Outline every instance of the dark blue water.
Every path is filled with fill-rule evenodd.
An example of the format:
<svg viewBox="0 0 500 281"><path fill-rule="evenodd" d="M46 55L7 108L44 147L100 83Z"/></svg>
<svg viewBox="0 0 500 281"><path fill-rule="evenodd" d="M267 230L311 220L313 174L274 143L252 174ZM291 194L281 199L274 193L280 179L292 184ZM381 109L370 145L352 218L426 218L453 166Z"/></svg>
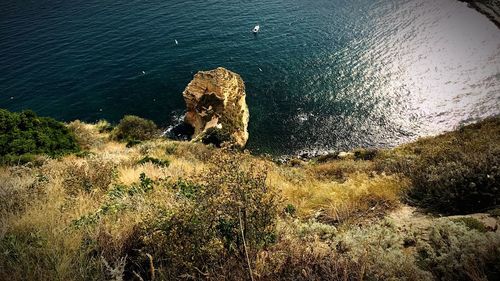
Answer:
<svg viewBox="0 0 500 281"><path fill-rule="evenodd" d="M97 0L2 0L0 4L0 107L15 110L30 108L41 114L64 120L79 119L92 122L102 118L117 122L124 114L134 114L152 119L165 128L176 123L183 112L184 104L181 93L196 71L223 66L241 74L247 85L247 99L251 114L249 147L252 151L279 154L294 153L304 150L327 150L377 146L390 146L421 136L448 130L461 123L500 113L500 32L488 19L460 2L453 0L277 0L233 1L129 0L125 1ZM255 37L250 31L258 22L262 31Z"/></svg>

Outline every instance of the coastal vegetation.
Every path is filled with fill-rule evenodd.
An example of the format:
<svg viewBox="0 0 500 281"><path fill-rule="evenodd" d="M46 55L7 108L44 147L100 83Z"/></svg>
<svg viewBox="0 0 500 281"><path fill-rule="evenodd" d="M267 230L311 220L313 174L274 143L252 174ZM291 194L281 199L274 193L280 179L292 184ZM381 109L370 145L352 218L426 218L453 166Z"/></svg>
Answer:
<svg viewBox="0 0 500 281"><path fill-rule="evenodd" d="M51 118L37 116L34 112L27 110L19 113L9 112L0 108L0 163L24 163L34 160L35 155L44 154L50 156L58 156L78 151L78 146L74 137L64 124Z"/></svg>
<svg viewBox="0 0 500 281"><path fill-rule="evenodd" d="M117 126L111 131L112 138L120 141L137 142L151 139L158 135L158 130L156 125L153 121L141 118L137 116L131 115L127 115L122 118Z"/></svg>
<svg viewBox="0 0 500 281"><path fill-rule="evenodd" d="M494 280L500 273L500 234L498 230L499 143L500 118L491 118L436 137L425 138L393 149L377 150L357 149L351 154L334 154L306 160L295 159L282 163L267 157L190 142L180 142L158 137L154 124L137 117L126 117L114 129L105 120L91 125L76 120L66 125L28 113L28 120L38 119L51 133L53 144L32 150L12 149L3 142L1 150L17 156L29 152L39 154L36 161L3 163L0 169L0 280ZM26 134L35 127L22 127L18 120L15 126L1 128L9 136ZM1 111L2 115L22 119L22 114ZM481 219L472 216L477 212L483 212ZM32 130L29 135L40 136ZM136 145L127 145L133 139Z"/></svg>
<svg viewBox="0 0 500 281"><path fill-rule="evenodd" d="M500 172L499 166L500 160L500 118L490 118L479 123L460 128L456 131L430 138L424 138L390 151L381 157L387 170L404 174L412 183L412 188L408 194L411 201L420 206L433 209L435 211L450 214L477 212L484 211L499 204L500 194L499 184Z"/></svg>

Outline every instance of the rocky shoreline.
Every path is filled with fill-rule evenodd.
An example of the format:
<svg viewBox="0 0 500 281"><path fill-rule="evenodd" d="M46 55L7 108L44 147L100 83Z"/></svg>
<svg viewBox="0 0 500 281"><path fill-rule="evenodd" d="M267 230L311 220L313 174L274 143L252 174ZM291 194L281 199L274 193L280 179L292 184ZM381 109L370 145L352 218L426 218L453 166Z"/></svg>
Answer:
<svg viewBox="0 0 500 281"><path fill-rule="evenodd" d="M500 28L500 0L459 0L459 1L468 3L469 7L476 9L476 10L485 15L498 27Z"/></svg>

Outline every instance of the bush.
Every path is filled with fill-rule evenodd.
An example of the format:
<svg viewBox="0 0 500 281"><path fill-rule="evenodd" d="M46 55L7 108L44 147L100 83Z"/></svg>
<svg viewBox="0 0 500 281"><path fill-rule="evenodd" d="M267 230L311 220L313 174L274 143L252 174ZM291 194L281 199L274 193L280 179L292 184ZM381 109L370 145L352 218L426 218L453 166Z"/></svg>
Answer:
<svg viewBox="0 0 500 281"><path fill-rule="evenodd" d="M295 206L292 204L287 204L284 209L284 213L288 215L293 217L294 215L295 217L296 211L297 211Z"/></svg>
<svg viewBox="0 0 500 281"><path fill-rule="evenodd" d="M500 235L497 233L480 233L476 231L471 231L463 224L458 224L454 223L449 220L441 220L432 227L428 242L420 242L418 245L419 263L422 268L431 271L437 280L496 280L500 273Z"/></svg>
<svg viewBox="0 0 500 281"><path fill-rule="evenodd" d="M214 165L207 177L201 180L205 184L194 184L189 181L180 180L169 184L176 193L180 204L179 209L171 208L153 217L145 226L141 241L142 245L137 246L142 253L149 253L156 257L161 257L156 264L160 275L167 279L175 279L181 276L190 276L195 279L218 279L223 276L234 276L234 281L248 275L247 255L252 266L259 250L273 242L275 238L275 227L278 211L276 193L265 185L266 171L258 168L247 170L240 168L241 158L235 155L219 155L214 161ZM132 257L132 264L148 264L143 255ZM146 276L147 268L136 268L132 271L141 272Z"/></svg>
<svg viewBox="0 0 500 281"><path fill-rule="evenodd" d="M18 159L23 159L22 155L46 154L50 156L58 156L78 151L79 148L73 135L64 124L51 118L43 117L39 117L32 111L27 110L20 113L12 113L0 108L0 162L14 162Z"/></svg>
<svg viewBox="0 0 500 281"><path fill-rule="evenodd" d="M314 222L303 223L296 221L280 224L278 230L279 242L260 254L257 263L256 270L262 280L374 280L431 280L429 273L422 270L415 265L415 260L412 254L407 254L403 248L404 237L398 234L395 228L382 223L373 225L366 228L353 228L346 231L338 231L332 226Z"/></svg>
<svg viewBox="0 0 500 281"><path fill-rule="evenodd" d="M354 156L356 160L366 160L364 161L372 160L377 156L378 152L378 150L374 149L356 149L358 150L354 150Z"/></svg>
<svg viewBox="0 0 500 281"><path fill-rule="evenodd" d="M339 159L338 158L339 152L331 152L333 153L328 153L324 155L321 155L312 159L314 160L318 163L323 163L335 160Z"/></svg>
<svg viewBox="0 0 500 281"><path fill-rule="evenodd" d="M202 187L192 182L181 179L178 180L178 181L173 184L172 189L177 192L176 193L178 197L179 196L182 198L195 199L197 195L199 195L202 190Z"/></svg>
<svg viewBox="0 0 500 281"><path fill-rule="evenodd" d="M171 163L167 160L159 159L147 156L137 162L137 164L151 163L158 166L163 167L169 167L167 166Z"/></svg>
<svg viewBox="0 0 500 281"><path fill-rule="evenodd" d="M141 141L137 140L128 140L126 144L126 147L129 148L133 147L139 144L141 144Z"/></svg>
<svg viewBox="0 0 500 281"><path fill-rule="evenodd" d="M453 222L458 223L464 224L468 229L472 230L476 230L480 232L487 232L486 226L482 222L475 218L471 217L462 217L458 218L452 219Z"/></svg>
<svg viewBox="0 0 500 281"><path fill-rule="evenodd" d="M106 194L99 208L75 219L71 223L74 229L79 230L85 229L92 232L91 239L95 245L93 252L111 263L124 256L120 275L126 280L131 280L140 275L143 280L152 280L152 274L156 275L157 280L179 280L186 276L196 280L221 280L241 280L249 277L248 261L253 269L258 252L275 241L275 226L278 213L276 192L266 186L266 169L261 167L239 167L244 161L241 155L216 154L212 159L210 172L195 181L190 179L166 180L155 181L141 173L140 182L130 185L113 185ZM121 225L127 225L127 231L113 232L116 228L120 229ZM103 231L100 227L106 227L108 231Z"/></svg>
<svg viewBox="0 0 500 281"><path fill-rule="evenodd" d="M500 118L491 118L473 125L466 126L454 132L447 133L437 137L422 139L414 143L406 145L389 153L380 162L383 169L404 174L413 181L409 196L412 202L422 207L448 214L455 214L479 212L498 205L500 196L500 143L498 139L500 132Z"/></svg>
<svg viewBox="0 0 500 281"><path fill-rule="evenodd" d="M0 157L0 164L13 165L24 165L29 163L38 166L42 165L43 163L46 159L46 157L40 155L36 155L28 153L20 155L15 155L9 154L2 157Z"/></svg>
<svg viewBox="0 0 500 281"><path fill-rule="evenodd" d="M149 140L155 137L158 133L156 124L152 121L135 116L131 115L126 115L120 121L118 125L113 129L112 134L113 138L117 140L122 140L130 142L133 141L140 141Z"/></svg>
<svg viewBox="0 0 500 281"><path fill-rule="evenodd" d="M168 155L172 155L176 153L178 146L178 144L176 143L169 143L166 145L165 152Z"/></svg>

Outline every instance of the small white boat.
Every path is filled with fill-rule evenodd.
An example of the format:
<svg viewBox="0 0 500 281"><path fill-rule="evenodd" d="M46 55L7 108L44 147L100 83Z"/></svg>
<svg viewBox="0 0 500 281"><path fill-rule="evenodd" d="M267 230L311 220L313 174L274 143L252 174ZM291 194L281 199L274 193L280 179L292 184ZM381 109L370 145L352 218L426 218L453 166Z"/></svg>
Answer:
<svg viewBox="0 0 500 281"><path fill-rule="evenodd" d="M257 25L253 28L252 32L254 33L258 33L260 29L260 27L261 26Z"/></svg>
<svg viewBox="0 0 500 281"><path fill-rule="evenodd" d="M175 38L174 41L177 46L178 44L178 42Z"/></svg>

